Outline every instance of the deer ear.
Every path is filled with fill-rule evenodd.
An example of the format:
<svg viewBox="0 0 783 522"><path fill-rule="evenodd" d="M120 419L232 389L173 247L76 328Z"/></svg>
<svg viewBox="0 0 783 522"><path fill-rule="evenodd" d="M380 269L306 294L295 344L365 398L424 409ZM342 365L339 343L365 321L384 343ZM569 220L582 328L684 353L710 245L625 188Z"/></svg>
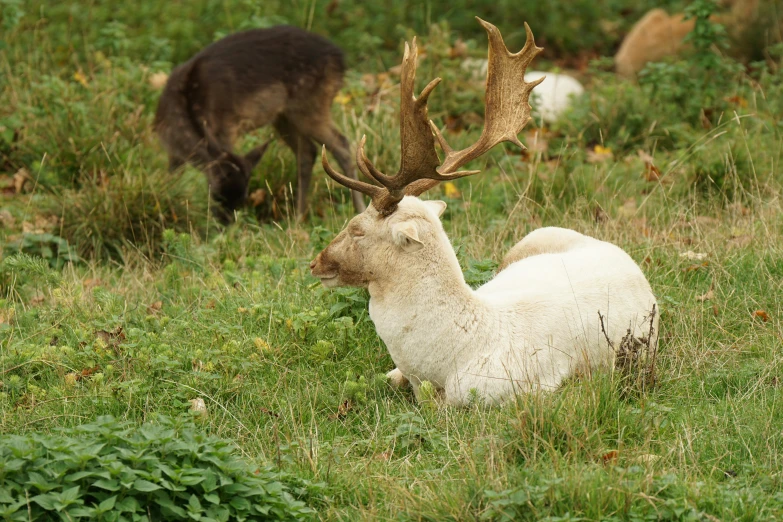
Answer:
<svg viewBox="0 0 783 522"><path fill-rule="evenodd" d="M253 149L244 156L249 165L251 170L257 165L263 156L267 149L271 141L267 141L266 143Z"/></svg>
<svg viewBox="0 0 783 522"><path fill-rule="evenodd" d="M418 229L413 221L404 221L392 225L392 236L395 243L403 248L407 252L414 252L422 248L423 244L418 237Z"/></svg>
<svg viewBox="0 0 783 522"><path fill-rule="evenodd" d="M444 212L447 206L446 202L439 200L422 200L429 209L435 213L438 218L440 218Z"/></svg>

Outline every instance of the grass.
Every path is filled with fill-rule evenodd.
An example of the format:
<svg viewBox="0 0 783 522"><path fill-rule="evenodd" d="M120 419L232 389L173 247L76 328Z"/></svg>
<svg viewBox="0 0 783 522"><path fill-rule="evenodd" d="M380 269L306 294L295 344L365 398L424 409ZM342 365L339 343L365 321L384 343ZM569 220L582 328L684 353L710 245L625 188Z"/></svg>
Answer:
<svg viewBox="0 0 783 522"><path fill-rule="evenodd" d="M367 292L357 290L325 291L309 274L308 263L353 214L349 198L315 169L310 223L298 226L291 217L292 154L277 144L266 156L253 182L274 196L278 208L242 212L236 225L220 231L207 219L205 180L195 171L173 180L165 175L165 159L149 128L157 94L145 81L156 68L127 57L145 40L136 33L117 40L118 51L95 69L84 68L86 85L73 75L78 66L35 53L18 63L29 37L12 33L0 67L13 73L1 81L0 123L20 131L16 140L0 141L4 173L25 168L31 179L23 193L2 195L0 279L0 433L23 435L82 425L106 414L138 424L166 417L191 417L199 430L232 440L242 458L324 485L314 506L322 520L775 520L783 517L783 182L780 171L779 69L727 81L727 95L739 97L704 125L676 126L677 106L658 107L643 89L599 74L592 78L589 100L536 138L549 142L525 155L503 146L477 163L484 173L431 193L449 203L443 222L472 285L486 280L505 251L532 229L549 225L566 226L621 245L643 267L661 306L661 340L656 387L641 394L624 394L616 373L571 380L556 393L527 396L501 408L440 409L415 402L410 391L391 389L380 376L394 366L367 315ZM398 160L395 78L375 75L370 81L357 66L348 77L345 103L334 104L335 119L353 143L365 132L372 161L392 171ZM482 82L467 80L447 52L456 35L433 30L425 40L431 50L418 75L421 82L436 74L445 76L430 104L435 121L480 110ZM480 131L470 118L461 119L447 137L455 148L470 143ZM58 256L66 240L84 259L63 265ZM637 148L651 155L660 175L652 176ZM56 49L56 36L43 30L36 37ZM266 135L264 130L246 139L246 147ZM50 20L53 27L66 23L59 13ZM529 145L536 139L531 130L521 137ZM191 409L200 397L207 413ZM85 33L88 51L98 38ZM106 16L97 3L92 15Z"/></svg>

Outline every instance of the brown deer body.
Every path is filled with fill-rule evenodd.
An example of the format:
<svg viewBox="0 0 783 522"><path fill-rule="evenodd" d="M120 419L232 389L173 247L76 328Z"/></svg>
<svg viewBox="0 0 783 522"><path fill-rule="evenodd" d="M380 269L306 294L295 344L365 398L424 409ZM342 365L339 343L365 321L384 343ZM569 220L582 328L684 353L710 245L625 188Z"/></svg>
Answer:
<svg viewBox="0 0 783 522"><path fill-rule="evenodd" d="M343 54L339 47L322 37L292 26L277 27L245 31L228 36L212 44L173 70L158 104L154 126L169 156L169 169L173 171L189 162L206 172L211 195L219 205L218 216L224 222L230 221L233 212L245 202L251 172L263 155L267 143L241 156L233 152L234 141L241 135L271 123L296 156L298 177L297 194L297 212L300 220L307 212L307 196L318 145L325 145L348 175L355 179L349 142L336 128L331 117L332 100L341 87L345 68ZM352 196L356 211L363 211L365 207L361 194L354 192Z"/></svg>

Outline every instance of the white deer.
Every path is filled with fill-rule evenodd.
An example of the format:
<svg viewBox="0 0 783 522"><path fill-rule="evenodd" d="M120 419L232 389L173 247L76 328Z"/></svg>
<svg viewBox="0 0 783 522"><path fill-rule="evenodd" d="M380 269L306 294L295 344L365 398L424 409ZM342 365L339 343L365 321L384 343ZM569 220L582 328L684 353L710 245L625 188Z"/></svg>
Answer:
<svg viewBox="0 0 783 522"><path fill-rule="evenodd" d="M430 381L446 404L463 405L475 394L488 401L501 401L520 392L555 389L572 374L612 363L614 349L629 332L637 338L648 337L649 346L657 346L658 317L653 313L657 302L639 266L621 248L570 230L550 227L533 231L509 251L496 278L474 291L466 283L454 251L439 219L447 205L441 201L425 201L416 197L439 182L477 173L457 169L503 140L520 144L516 136L529 120L529 93L540 81L524 83L525 68L540 51L527 24L527 42L520 53L509 53L497 28L479 19L489 34L489 62L486 99L485 128L475 145L455 152L427 117L427 98L440 79L431 82L417 99L413 94L416 45L406 46L401 81L401 168L396 176L386 176L371 164L364 153L364 137L357 151L358 168L383 186L356 181L333 170L322 153L323 166L332 179L372 197L372 205L351 220L346 228L311 262L311 271L327 287L358 286L370 289L369 313L397 368L387 374L398 385L409 381L418 397L420 383ZM435 137L447 156L441 164L435 149Z"/></svg>

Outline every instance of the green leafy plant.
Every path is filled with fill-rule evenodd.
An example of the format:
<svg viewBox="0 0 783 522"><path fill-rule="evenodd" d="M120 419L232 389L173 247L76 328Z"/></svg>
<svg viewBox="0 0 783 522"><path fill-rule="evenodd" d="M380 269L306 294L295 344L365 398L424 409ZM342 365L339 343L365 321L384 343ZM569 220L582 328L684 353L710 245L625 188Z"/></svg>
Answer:
<svg viewBox="0 0 783 522"><path fill-rule="evenodd" d="M113 521L149 520L193 520L216 521L241 520L304 520L314 512L299 497L318 491L318 486L299 480L290 481L286 476L270 469L251 466L237 457L233 446L227 441L205 435L190 425L161 417L158 423L133 427L112 417L100 417L94 422L53 434L5 435L0 442L0 515L6 520L66 520L85 519Z"/></svg>

